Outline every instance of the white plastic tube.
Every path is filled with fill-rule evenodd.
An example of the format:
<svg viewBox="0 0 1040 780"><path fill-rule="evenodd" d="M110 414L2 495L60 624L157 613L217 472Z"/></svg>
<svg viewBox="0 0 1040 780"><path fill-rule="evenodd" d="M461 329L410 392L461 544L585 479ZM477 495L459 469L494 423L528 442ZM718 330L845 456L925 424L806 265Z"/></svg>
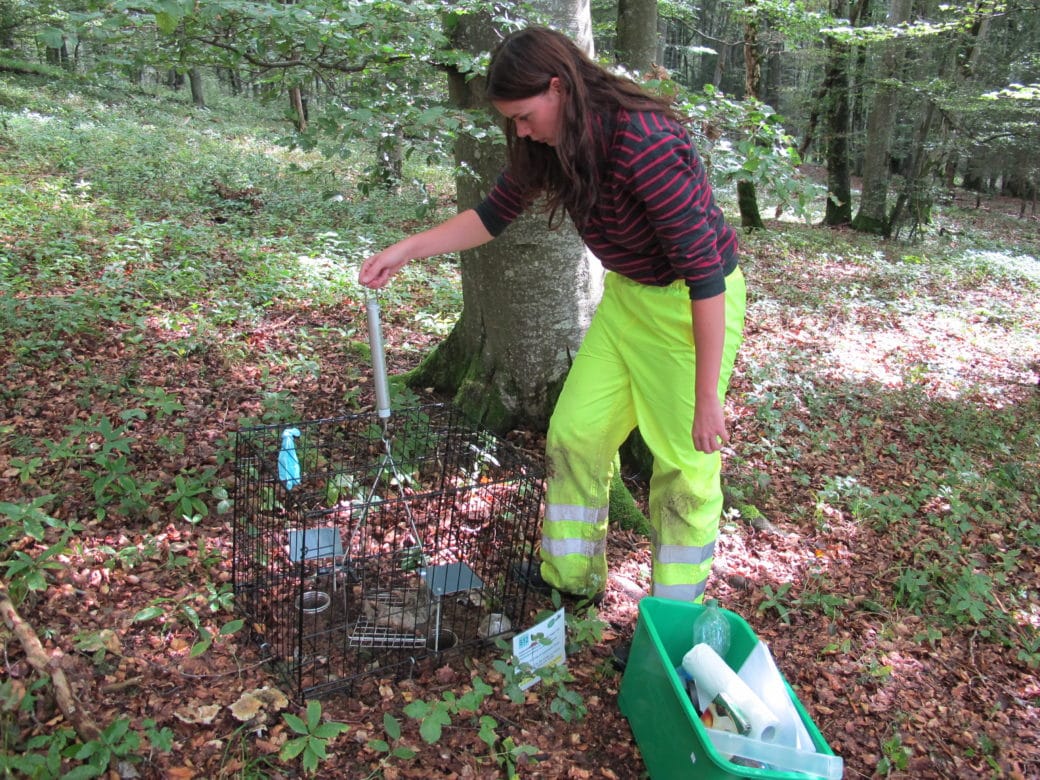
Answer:
<svg viewBox="0 0 1040 780"><path fill-rule="evenodd" d="M708 644L700 643L687 652L682 661L682 668L696 683L698 695L712 701L720 693L725 693L729 699L742 713L750 725L749 738L768 742L775 738L779 719L750 688Z"/></svg>

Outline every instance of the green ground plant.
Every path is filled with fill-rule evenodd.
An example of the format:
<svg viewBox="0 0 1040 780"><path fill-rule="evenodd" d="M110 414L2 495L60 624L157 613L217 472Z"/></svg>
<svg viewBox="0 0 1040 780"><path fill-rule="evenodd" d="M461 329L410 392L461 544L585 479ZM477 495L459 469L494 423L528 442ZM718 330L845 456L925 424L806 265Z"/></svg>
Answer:
<svg viewBox="0 0 1040 780"><path fill-rule="evenodd" d="M290 728L297 736L287 741L280 751L280 758L284 761L299 760L308 775L313 776L317 774L321 763L329 758L328 743L350 729L345 723L322 721L322 705L316 699L307 703L305 720L291 713L284 713L283 717Z"/></svg>
<svg viewBox="0 0 1040 780"><path fill-rule="evenodd" d="M496 690L479 676L474 676L467 690L460 695L452 691L445 692L439 699L413 701L404 708L405 715L419 722L419 734L428 745L439 742L445 728L451 726L458 716L467 717L478 726L480 739L487 745L491 757L509 779L516 776L518 758L523 755L534 756L539 750L534 746L518 744L510 737L498 735L499 722L494 718L480 711L484 703ZM501 655L492 662L492 667L502 678L501 692L515 704L523 704L532 679L538 677L535 690L547 711L567 723L583 720L588 712L582 696L568 685L575 680L564 663L535 669L519 661L507 640L499 638L494 641ZM605 625L598 617L594 608L565 613L567 654L578 653L601 640ZM395 741L400 739L400 725L391 718L393 729L387 728L387 734ZM377 741L373 748L384 753L391 753L387 741ZM544 612L535 617L536 621L548 617L552 612Z"/></svg>
<svg viewBox="0 0 1040 780"><path fill-rule="evenodd" d="M4 584L7 595L17 608L30 593L44 591L50 586L49 574L63 567L59 559L67 551L69 543L76 532L83 529L79 523L65 521L51 516L47 510L54 499L55 495L42 495L27 504L6 502L0 502L0 565L4 570ZM34 554L29 554L16 545L27 538L39 543L40 547Z"/></svg>

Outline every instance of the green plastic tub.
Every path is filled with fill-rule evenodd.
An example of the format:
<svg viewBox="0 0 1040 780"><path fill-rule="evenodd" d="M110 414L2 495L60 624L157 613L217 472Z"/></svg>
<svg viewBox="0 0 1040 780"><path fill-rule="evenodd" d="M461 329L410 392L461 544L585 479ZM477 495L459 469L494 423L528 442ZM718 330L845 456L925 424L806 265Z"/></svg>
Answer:
<svg viewBox="0 0 1040 780"><path fill-rule="evenodd" d="M836 757L785 679L784 684L817 752L794 751L761 743L754 744L757 759L769 759L765 768L736 764L718 751L715 742L732 746L744 738L706 730L694 709L676 670L691 645L693 621L704 610L701 605L647 597L640 602L639 617L619 695L620 708L630 724L652 780L727 780L731 778L759 778L763 780L805 780L810 777L842 778L842 760ZM727 610L720 610L730 623L731 643L725 661L736 671L756 646L758 639L748 624L737 614Z"/></svg>

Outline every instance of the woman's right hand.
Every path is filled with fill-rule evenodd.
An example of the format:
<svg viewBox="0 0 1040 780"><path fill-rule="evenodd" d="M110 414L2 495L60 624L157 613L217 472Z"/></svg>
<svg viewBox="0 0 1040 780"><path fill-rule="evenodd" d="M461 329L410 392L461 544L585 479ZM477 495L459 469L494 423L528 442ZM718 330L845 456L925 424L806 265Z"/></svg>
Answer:
<svg viewBox="0 0 1040 780"><path fill-rule="evenodd" d="M359 283L364 286L373 289L385 286L389 281L410 259L401 249L400 244L395 244L369 257L363 262L359 272Z"/></svg>

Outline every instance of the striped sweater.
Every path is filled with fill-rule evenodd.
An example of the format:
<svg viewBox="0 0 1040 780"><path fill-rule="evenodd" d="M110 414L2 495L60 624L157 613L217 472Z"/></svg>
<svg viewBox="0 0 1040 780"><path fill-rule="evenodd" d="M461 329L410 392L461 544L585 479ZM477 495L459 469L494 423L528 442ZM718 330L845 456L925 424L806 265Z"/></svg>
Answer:
<svg viewBox="0 0 1040 780"><path fill-rule="evenodd" d="M688 134L680 124L656 112L631 112L620 108L615 117L597 118L596 134L605 161L601 166L600 198L580 236L605 267L643 284L664 286L681 279L688 285L691 299L710 298L725 291L724 277L737 266L737 237L716 204L704 168ZM496 237L527 208L507 170L502 173L487 197L476 209L486 229Z"/></svg>

